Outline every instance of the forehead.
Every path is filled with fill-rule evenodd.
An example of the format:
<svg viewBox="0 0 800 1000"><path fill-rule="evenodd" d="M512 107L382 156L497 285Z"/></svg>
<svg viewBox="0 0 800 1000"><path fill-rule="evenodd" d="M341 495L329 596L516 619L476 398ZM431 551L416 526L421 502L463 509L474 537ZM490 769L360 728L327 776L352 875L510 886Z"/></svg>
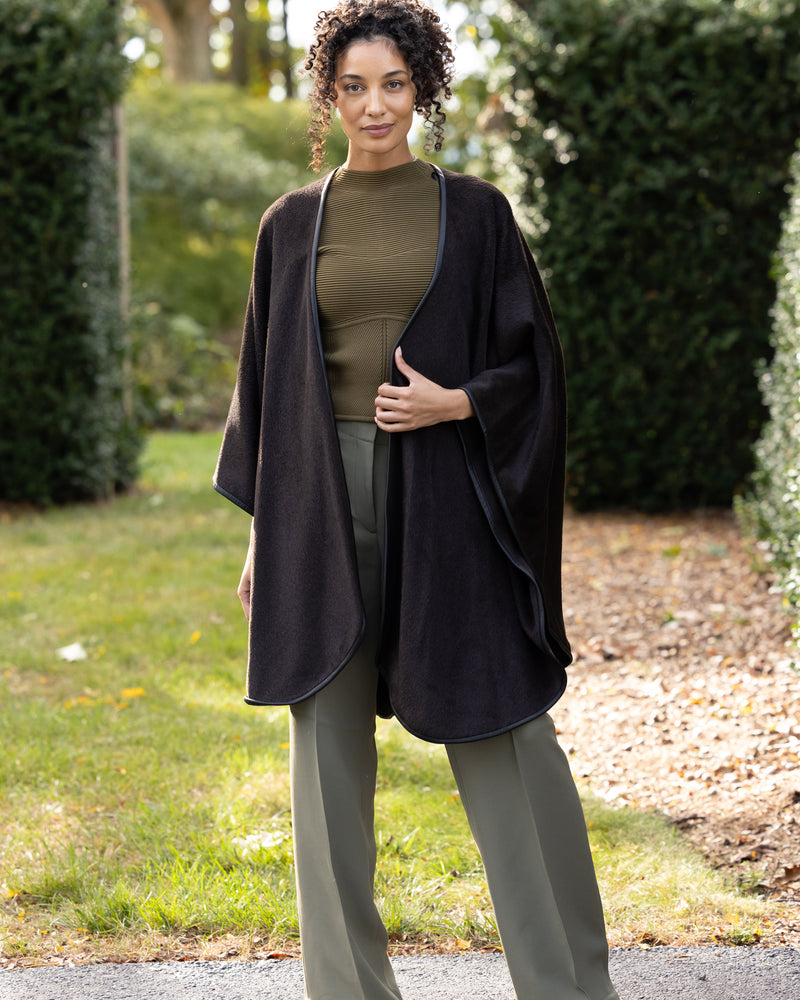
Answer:
<svg viewBox="0 0 800 1000"><path fill-rule="evenodd" d="M348 73L357 73L373 71L384 73L396 70L409 70L408 64L392 39L383 36L369 39L358 39L352 42L339 54L336 64L337 75Z"/></svg>

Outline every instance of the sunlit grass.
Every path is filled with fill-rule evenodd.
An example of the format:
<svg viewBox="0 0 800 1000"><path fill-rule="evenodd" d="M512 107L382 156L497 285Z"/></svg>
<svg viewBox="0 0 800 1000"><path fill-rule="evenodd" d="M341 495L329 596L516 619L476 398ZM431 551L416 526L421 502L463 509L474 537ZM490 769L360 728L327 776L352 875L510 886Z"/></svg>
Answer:
<svg viewBox="0 0 800 1000"><path fill-rule="evenodd" d="M3 516L0 526L0 701L2 806L0 887L3 952L40 961L71 951L114 941L115 953L147 958L166 940L231 940L241 954L256 940L280 949L297 941L288 801L287 710L253 709L242 704L246 628L235 593L249 527L246 517L209 488L218 435L157 435L150 441L140 490L111 504ZM392 722L379 722L381 760L376 817L380 861L376 891L387 926L396 942L431 942L454 948L498 945L496 926L480 866L443 749L417 742ZM588 797L587 815L613 943L747 942L767 932L771 911L763 902L739 895L662 818L607 807ZM87 658L65 661L56 650L78 643Z"/></svg>
<svg viewBox="0 0 800 1000"><path fill-rule="evenodd" d="M731 885L697 853L665 818L631 809L614 809L587 795L584 800L593 852L605 905L607 921L616 940L626 943L660 944L721 942L730 944L755 943L761 936L768 937L772 909L760 899L734 892Z"/></svg>

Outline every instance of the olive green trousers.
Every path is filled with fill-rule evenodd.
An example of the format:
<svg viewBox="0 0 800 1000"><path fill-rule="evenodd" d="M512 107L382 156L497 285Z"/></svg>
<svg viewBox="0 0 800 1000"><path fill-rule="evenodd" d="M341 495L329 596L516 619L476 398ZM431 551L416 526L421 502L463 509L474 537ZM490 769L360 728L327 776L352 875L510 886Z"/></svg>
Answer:
<svg viewBox="0 0 800 1000"><path fill-rule="evenodd" d="M291 796L301 941L307 1000L401 1000L387 952L387 935L372 897L375 868L374 801L377 767L375 736L377 674L374 662L380 618L381 554L388 437L373 424L339 422L339 436L350 498L367 623L366 639L340 674L317 694L291 707ZM604 922L580 801L565 756L557 743L552 720L547 714L497 737L446 746L449 759L484 866L504 952L518 1000L619 1000L608 976L608 952Z"/></svg>

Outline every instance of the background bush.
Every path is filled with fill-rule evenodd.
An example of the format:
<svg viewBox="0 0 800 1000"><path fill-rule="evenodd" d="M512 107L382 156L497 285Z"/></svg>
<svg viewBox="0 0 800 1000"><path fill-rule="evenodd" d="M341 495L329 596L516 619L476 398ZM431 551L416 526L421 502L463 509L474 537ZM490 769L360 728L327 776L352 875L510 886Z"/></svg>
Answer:
<svg viewBox="0 0 800 1000"><path fill-rule="evenodd" d="M249 96L231 85L160 85L155 89L141 81L126 96L130 162L133 302L131 325L134 373L141 416L151 426L194 428L223 421L230 398L252 265L252 255L260 217L275 198L315 177L306 167L310 156L305 136L307 110L304 102L273 103L264 97ZM334 137L331 158L336 163L345 155L342 141Z"/></svg>
<svg viewBox="0 0 800 1000"><path fill-rule="evenodd" d="M774 353L771 363L762 367L760 386L769 417L755 448L756 466L753 476L753 490L747 501L737 505L745 524L766 542L789 598L795 605L800 606L800 151L794 157L794 185L776 261L777 296L773 312L771 343Z"/></svg>
<svg viewBox="0 0 800 1000"><path fill-rule="evenodd" d="M3 0L0 22L0 252L0 498L45 503L106 496L134 479L139 442L125 407L123 376L124 346L119 304L114 165L111 157L112 109L123 89L126 62L117 49L117 5L106 0Z"/></svg>
<svg viewBox="0 0 800 1000"><path fill-rule="evenodd" d="M515 165L521 170L537 255L549 276L549 289L566 352L571 412L568 491L578 507L625 505L647 510L727 504L752 467L751 448L764 416L753 365L768 351L769 310L775 295L769 262L778 242L792 152L800 127L800 7L777 0L535 0L532 18L508 8L496 24L506 61L514 67Z"/></svg>

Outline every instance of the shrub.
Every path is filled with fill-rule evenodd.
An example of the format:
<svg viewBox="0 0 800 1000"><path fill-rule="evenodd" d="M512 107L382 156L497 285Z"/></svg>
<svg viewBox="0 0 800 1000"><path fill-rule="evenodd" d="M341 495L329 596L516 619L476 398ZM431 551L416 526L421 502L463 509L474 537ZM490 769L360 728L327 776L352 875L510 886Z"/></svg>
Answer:
<svg viewBox="0 0 800 1000"><path fill-rule="evenodd" d="M768 265L777 243L800 111L800 6L778 0L536 0L535 20L509 10L498 24L506 58L514 67L515 163L524 176L523 199L530 207L532 241L549 278L549 288L565 349L571 405L568 493L579 507L627 505L649 510L728 504L752 467L751 449L764 417L753 366L768 350L769 310L775 292Z"/></svg>
<svg viewBox="0 0 800 1000"><path fill-rule="evenodd" d="M774 353L771 364L762 366L760 386L769 417L755 448L755 469L752 479L752 492L746 500L737 505L739 513L746 526L766 542L787 594L793 604L800 606L800 151L794 157L794 185L775 265L777 296L773 311L771 342Z"/></svg>
<svg viewBox="0 0 800 1000"><path fill-rule="evenodd" d="M101 0L4 0L0 22L0 209L0 439L0 498L47 503L106 496L134 479L139 441L125 407L124 338L119 306L114 170L111 153L112 109L123 88L126 63L117 46L116 4Z"/></svg>
<svg viewBox="0 0 800 1000"><path fill-rule="evenodd" d="M302 101L276 104L264 98L250 97L231 85L173 86L163 84L156 91L137 84L126 97L130 163L133 308L131 326L134 374L141 417L151 426L193 428L223 420L227 411L252 265L253 246L262 212L281 194L313 178L306 166L310 156L305 136L306 108ZM334 141L334 150L342 153L342 143Z"/></svg>

